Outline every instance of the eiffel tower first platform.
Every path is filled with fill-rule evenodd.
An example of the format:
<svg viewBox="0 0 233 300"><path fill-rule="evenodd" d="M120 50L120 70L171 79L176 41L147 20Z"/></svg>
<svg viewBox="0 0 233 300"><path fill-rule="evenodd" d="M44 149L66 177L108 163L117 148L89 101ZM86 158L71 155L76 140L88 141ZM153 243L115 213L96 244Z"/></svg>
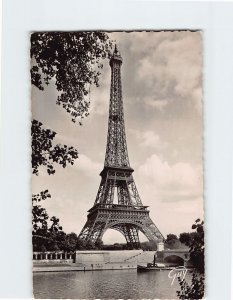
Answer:
<svg viewBox="0 0 233 300"><path fill-rule="evenodd" d="M117 230L123 234L126 240L128 249L137 249L141 247L138 234L140 230L149 240L156 243L164 241L164 238L149 216L148 206L143 206L132 175L134 171L130 166L128 155L125 131L122 94L121 77L121 72L122 58L116 47L110 60L111 72L111 81L110 100L108 130L107 143L104 167L100 174L101 178L101 182L98 191L94 205L88 212L87 221L78 238L87 242L96 244L100 242L107 229L113 229ZM114 203L114 199L117 199L117 203Z"/></svg>

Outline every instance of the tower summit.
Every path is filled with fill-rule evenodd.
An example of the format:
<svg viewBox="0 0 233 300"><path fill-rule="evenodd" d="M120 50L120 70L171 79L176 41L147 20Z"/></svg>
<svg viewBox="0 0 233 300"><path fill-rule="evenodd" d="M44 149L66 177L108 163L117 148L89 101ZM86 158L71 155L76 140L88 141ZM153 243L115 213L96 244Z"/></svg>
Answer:
<svg viewBox="0 0 233 300"><path fill-rule="evenodd" d="M151 241L158 242L164 240L163 236L150 218L147 206L143 206L134 181L132 174L134 170L130 166L127 148L124 120L123 104L121 80L121 66L123 62L122 58L116 46L110 60L111 73L110 105L109 110L108 132L104 168L100 174L101 178L100 184L94 205L88 212L87 221L78 237L88 243L90 242L95 244L102 240L103 235L107 229L113 229L117 230L123 234L126 240L129 249L140 248L140 243L138 233L140 231Z"/></svg>

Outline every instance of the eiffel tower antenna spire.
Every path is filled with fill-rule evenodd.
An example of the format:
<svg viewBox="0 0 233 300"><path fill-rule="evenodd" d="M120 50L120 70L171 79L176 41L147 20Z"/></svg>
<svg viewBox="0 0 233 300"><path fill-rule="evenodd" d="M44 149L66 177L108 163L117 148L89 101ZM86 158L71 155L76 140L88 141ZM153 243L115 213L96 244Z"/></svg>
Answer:
<svg viewBox="0 0 233 300"><path fill-rule="evenodd" d="M87 221L78 238L95 244L101 240L106 230L110 228L117 230L125 236L127 244L129 249L140 248L140 243L138 233L140 231L151 241L158 242L164 239L162 235L149 216L148 206L143 206L132 175L134 171L130 166L127 148L124 119L121 79L121 67L123 60L117 48L116 44L113 53L109 63L111 68L111 82L110 95L109 116L107 142L104 167L100 174L101 178L100 184L94 205L89 211ZM114 198L117 198L117 203L114 203Z"/></svg>

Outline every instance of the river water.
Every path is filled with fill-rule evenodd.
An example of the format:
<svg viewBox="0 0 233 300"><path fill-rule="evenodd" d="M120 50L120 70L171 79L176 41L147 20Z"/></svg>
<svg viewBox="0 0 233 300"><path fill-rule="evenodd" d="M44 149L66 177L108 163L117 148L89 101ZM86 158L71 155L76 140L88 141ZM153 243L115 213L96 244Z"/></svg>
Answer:
<svg viewBox="0 0 233 300"><path fill-rule="evenodd" d="M128 299L177 299L176 291L180 289L179 284L176 279L171 286L171 280L168 276L169 271L154 271L142 273L139 273L135 270L103 270L105 271L71 272L47 272L35 273L33 274L34 296L35 298L54 299L52 298L75 299ZM187 273L186 279L190 279L190 274Z"/></svg>

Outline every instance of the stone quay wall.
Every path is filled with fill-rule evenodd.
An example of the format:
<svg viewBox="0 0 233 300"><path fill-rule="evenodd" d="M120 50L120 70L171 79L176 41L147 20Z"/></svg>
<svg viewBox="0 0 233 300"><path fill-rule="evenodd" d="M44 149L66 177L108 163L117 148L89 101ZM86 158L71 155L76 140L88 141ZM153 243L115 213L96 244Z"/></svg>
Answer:
<svg viewBox="0 0 233 300"><path fill-rule="evenodd" d="M152 262L154 257L155 251L130 250L108 251L77 251L71 255L71 253L53 252L46 252L42 253L36 252L33 253L33 272L50 271L78 271L99 270L103 270L136 269L138 264L145 265Z"/></svg>

